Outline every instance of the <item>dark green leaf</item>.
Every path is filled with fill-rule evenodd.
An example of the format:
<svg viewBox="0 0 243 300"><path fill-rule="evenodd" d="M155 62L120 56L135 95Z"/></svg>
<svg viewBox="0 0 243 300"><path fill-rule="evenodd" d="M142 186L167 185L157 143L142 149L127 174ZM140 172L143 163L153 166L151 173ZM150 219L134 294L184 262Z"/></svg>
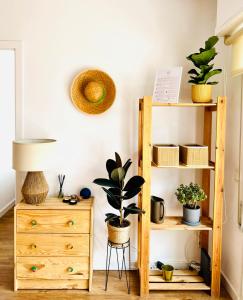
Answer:
<svg viewBox="0 0 243 300"><path fill-rule="evenodd" d="M119 220L119 216L116 215L112 213L108 213L104 215L106 215L106 217L105 222L110 221L110 220L118 218Z"/></svg>
<svg viewBox="0 0 243 300"><path fill-rule="evenodd" d="M199 75L199 73L194 69L192 69L188 71L188 75L189 74Z"/></svg>
<svg viewBox="0 0 243 300"><path fill-rule="evenodd" d="M213 70L209 72L204 76L204 80L200 81L199 82L199 83L204 84L206 83L209 78L217 74L219 74L223 71L220 69L216 69L214 70Z"/></svg>
<svg viewBox="0 0 243 300"><path fill-rule="evenodd" d="M217 54L214 47L211 49L200 53L196 53L189 56L189 59L193 62L196 67L200 67L200 65L207 65Z"/></svg>
<svg viewBox="0 0 243 300"><path fill-rule="evenodd" d="M210 49L218 42L219 38L216 36L211 36L205 43L205 50L209 50Z"/></svg>
<svg viewBox="0 0 243 300"><path fill-rule="evenodd" d="M141 187L144 183L145 182L143 178L144 177L138 176L133 176L126 184L124 188L124 191L134 190L135 189Z"/></svg>
<svg viewBox="0 0 243 300"><path fill-rule="evenodd" d="M117 168L116 162L114 160L110 159L108 159L106 163L106 168L109 175L109 178L111 178L111 174L114 169Z"/></svg>
<svg viewBox="0 0 243 300"><path fill-rule="evenodd" d="M146 212L137 207L135 203L133 203L131 204L126 207L124 207L124 218L125 218L130 214L141 214Z"/></svg>
<svg viewBox="0 0 243 300"><path fill-rule="evenodd" d="M112 187L118 187L117 183L111 180L103 178L98 178L94 180L93 183L94 183L101 186Z"/></svg>
<svg viewBox="0 0 243 300"><path fill-rule="evenodd" d="M132 163L131 160L132 159L128 159L124 165L123 168L125 171L125 176L127 172Z"/></svg>
<svg viewBox="0 0 243 300"><path fill-rule="evenodd" d="M116 163L117 167L122 167L122 163L120 155L116 152L115 151L115 155Z"/></svg>
<svg viewBox="0 0 243 300"><path fill-rule="evenodd" d="M219 83L215 81L213 82L207 82L208 85L215 85Z"/></svg>
<svg viewBox="0 0 243 300"><path fill-rule="evenodd" d="M141 188L135 188L137 189L127 191L124 195L124 199L130 199L137 195L141 190Z"/></svg>

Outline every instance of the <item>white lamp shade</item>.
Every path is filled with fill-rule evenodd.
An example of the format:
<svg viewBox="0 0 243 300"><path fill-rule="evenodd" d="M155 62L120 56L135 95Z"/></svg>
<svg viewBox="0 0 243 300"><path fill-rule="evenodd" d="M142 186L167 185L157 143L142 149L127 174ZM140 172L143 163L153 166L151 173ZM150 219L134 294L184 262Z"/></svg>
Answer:
<svg viewBox="0 0 243 300"><path fill-rule="evenodd" d="M43 171L49 169L51 164L53 160L54 149L56 144L56 140L50 139L25 139L21 140L13 141L13 168L17 171Z"/></svg>
<svg viewBox="0 0 243 300"><path fill-rule="evenodd" d="M242 34L235 39L232 44L232 76L237 76L243 74L243 31Z"/></svg>

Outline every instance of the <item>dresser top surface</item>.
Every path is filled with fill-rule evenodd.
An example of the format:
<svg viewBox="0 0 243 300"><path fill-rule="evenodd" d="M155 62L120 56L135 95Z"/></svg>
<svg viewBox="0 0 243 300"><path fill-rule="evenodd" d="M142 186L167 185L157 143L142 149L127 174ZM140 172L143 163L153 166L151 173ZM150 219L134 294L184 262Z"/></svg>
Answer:
<svg viewBox="0 0 243 300"><path fill-rule="evenodd" d="M15 205L16 209L22 209L29 210L38 209L36 210L43 209L63 209L68 210L87 209L91 209L93 205L93 203L94 197L91 197L88 199L83 200L79 202L75 205L71 205L62 202L62 199L58 198L50 198L52 197L48 198L43 203L36 205L28 204L22 201L19 203Z"/></svg>

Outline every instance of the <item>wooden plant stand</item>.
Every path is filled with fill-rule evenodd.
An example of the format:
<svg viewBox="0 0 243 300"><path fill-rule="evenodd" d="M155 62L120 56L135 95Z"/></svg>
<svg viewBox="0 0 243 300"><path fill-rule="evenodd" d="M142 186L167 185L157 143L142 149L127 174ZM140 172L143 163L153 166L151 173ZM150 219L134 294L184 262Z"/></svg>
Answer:
<svg viewBox="0 0 243 300"><path fill-rule="evenodd" d="M220 296L221 247L222 249L222 224L223 204L224 182L224 157L225 135L226 107L226 97L218 97L217 103L178 103L176 104L152 102L152 97L147 96L139 100L139 128L138 157L139 175L144 177L145 183L139 196L139 207L145 211L145 214L139 216L138 229L138 263L140 282L140 295L143 296L148 294L150 290L211 290L211 295L216 297ZM188 166L184 165L174 166L174 168L183 169L202 169L202 186L208 197L207 201L202 202L201 209L202 216L200 225L193 227L182 224L180 217L167 216L163 224L154 224L150 222L151 173L151 168L156 166L151 163L152 131L152 108L156 109L166 107L177 107L181 109L191 109L199 107L204 108L204 139L203 143L208 146L209 158L208 166ZM209 231L212 231L212 256L211 260L212 270L212 274L211 288L203 282L203 278L193 271L185 270L176 270L173 282L164 282L162 276L158 276L158 272L154 271L150 271L149 262L150 230L195 230L200 231L200 246L208 250L208 245ZM216 139L215 162L211 161L212 112L216 112ZM213 221L209 216L210 176L214 176L213 218Z"/></svg>

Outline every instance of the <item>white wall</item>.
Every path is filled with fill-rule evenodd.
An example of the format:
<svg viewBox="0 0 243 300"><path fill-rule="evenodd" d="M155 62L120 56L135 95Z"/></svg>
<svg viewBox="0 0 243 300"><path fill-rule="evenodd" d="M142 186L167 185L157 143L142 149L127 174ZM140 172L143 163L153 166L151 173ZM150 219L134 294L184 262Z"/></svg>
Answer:
<svg viewBox="0 0 243 300"><path fill-rule="evenodd" d="M15 175L11 167L12 165L12 141L15 136L15 54L13 50L4 50L0 49L0 125L1 129L0 140L0 150L1 148L0 162L0 215L12 204L15 196Z"/></svg>
<svg viewBox="0 0 243 300"><path fill-rule="evenodd" d="M103 192L91 183L95 177L106 176L105 162L116 150L121 154L124 160L130 157L135 161L131 174L136 172L138 98L152 93L155 73L159 67L181 65L185 68L182 82L181 97L185 99L190 97L190 89L186 72L190 67L185 58L192 51L196 51L208 36L212 35L215 27L216 2L211 0L125 0L121 1L111 0L76 0L6 1L0 0L0 39L15 39L24 41L25 97L24 128L26 137L52 137L58 139L62 155L56 159L57 169L47 174L51 194L56 194L58 189L57 178L58 172L64 172L67 178L64 188L66 193L76 193L84 186L89 186L95 195L94 236L94 268L104 268L105 258L106 229L104 222L104 214L112 209L108 207ZM113 77L117 87L116 101L110 110L99 116L91 116L78 112L73 106L69 97L69 89L73 76L87 66L97 67L106 71ZM179 116L176 109L173 115L167 111L157 111L155 118L156 128L153 141L168 142L188 142L195 141L201 127L195 128L196 114L186 110ZM156 244L152 247L151 260L159 259L184 263L187 258L194 256L194 251L184 251L192 248L188 242L188 234L177 234L159 233L152 238ZM163 170L154 170L153 192L166 199L167 214L181 214L181 209L173 196L176 186L183 181L188 182L196 176L186 171L178 172L174 170L167 173ZM136 261L136 229L134 225L132 240L132 260Z"/></svg>

